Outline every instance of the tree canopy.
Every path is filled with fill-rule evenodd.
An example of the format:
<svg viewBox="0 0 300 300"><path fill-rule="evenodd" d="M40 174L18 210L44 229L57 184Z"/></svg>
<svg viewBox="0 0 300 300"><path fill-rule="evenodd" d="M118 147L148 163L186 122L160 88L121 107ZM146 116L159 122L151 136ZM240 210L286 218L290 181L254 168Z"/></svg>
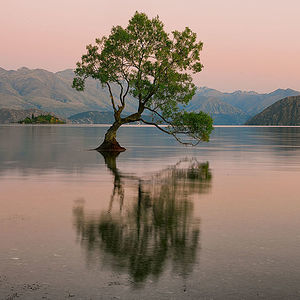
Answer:
<svg viewBox="0 0 300 300"><path fill-rule="evenodd" d="M212 128L212 120L210 116L202 112L186 112L184 109L195 93L196 88L192 81L192 74L200 72L203 67L200 61L200 53L203 45L201 41L197 41L196 34L187 27L182 31L173 31L170 35L164 30L164 26L158 16L151 19L145 14L136 12L126 28L119 26L113 27L109 36L96 39L96 44L87 46L87 53L83 55L81 61L77 63L77 67L75 71L76 76L73 81L73 87L80 91L85 89L85 80L89 77L100 81L103 87L108 88L111 103L115 118L115 122L106 135L102 149L109 147L109 143L115 142L117 129L123 124L139 121L154 125L164 132L172 135L181 143L196 144L201 141L208 141ZM128 93L137 101L137 111L123 118L121 113L125 110ZM142 114L147 112L152 115L152 122L144 120ZM118 98L113 95L112 86L117 86L119 90ZM183 135L187 135L193 139L183 139ZM161 126L165 123L169 126Z"/></svg>

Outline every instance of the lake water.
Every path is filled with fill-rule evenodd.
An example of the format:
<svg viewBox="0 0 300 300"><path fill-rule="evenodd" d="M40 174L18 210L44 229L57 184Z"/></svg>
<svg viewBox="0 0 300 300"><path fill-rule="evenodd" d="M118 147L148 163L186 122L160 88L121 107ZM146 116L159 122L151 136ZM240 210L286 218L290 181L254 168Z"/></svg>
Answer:
<svg viewBox="0 0 300 300"><path fill-rule="evenodd" d="M234 127L216 127L210 141L195 147L185 147L152 127L125 127L120 129L118 141L128 149L117 157L103 156L95 151L87 151L98 145L107 128L102 126L1 126L0 133L0 299L256 299L300 299L300 128Z"/></svg>

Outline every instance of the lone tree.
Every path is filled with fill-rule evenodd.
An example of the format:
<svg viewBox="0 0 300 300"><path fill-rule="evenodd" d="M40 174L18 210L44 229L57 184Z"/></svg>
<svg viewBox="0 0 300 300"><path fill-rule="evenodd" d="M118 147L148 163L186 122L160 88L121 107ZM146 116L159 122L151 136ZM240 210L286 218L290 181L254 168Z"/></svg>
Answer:
<svg viewBox="0 0 300 300"><path fill-rule="evenodd" d="M203 43L196 40L196 34L187 27L182 32L174 31L170 34L165 32L163 23L156 17L150 20L145 13L136 12L125 29L120 26L113 27L109 36L101 39L96 39L96 44L87 46L87 52L77 64L75 72L76 76L73 81L73 87L82 92L85 87L85 80L90 77L100 81L103 88L108 88L115 121L107 131L103 143L95 150L102 151L125 151L119 144L116 139L117 130L124 124L140 121L155 126L162 131L173 136L181 143L194 145L202 141L208 141L212 128L212 118L203 112L198 113L185 111L184 108L192 98L196 90L191 74L200 72L203 66L200 62L200 53ZM122 116L129 94L136 100L136 112L126 116ZM119 96L114 98L113 91L117 86L119 90ZM148 112L153 117L146 120L143 114Z"/></svg>

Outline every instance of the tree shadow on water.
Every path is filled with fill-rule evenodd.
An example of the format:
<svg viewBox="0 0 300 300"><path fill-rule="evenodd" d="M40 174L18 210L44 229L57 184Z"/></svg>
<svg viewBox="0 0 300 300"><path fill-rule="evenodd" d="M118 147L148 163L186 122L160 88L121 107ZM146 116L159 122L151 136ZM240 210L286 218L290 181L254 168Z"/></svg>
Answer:
<svg viewBox="0 0 300 300"><path fill-rule="evenodd" d="M88 258L100 255L102 263L109 263L110 267L118 271L127 272L136 287L150 278L157 279L169 268L177 275L187 278L192 271L194 265L197 261L197 251L200 247L200 219L194 216L193 212L194 208L192 199L192 195L207 193L210 189L212 177L208 162L200 163L194 159L181 160L176 164L144 178L123 174L117 167L116 159L118 154L102 153L105 163L114 176L114 185L108 209L96 215L89 215L82 204L75 206L73 211L75 228L77 232L77 236L82 246L87 252ZM131 199L125 195L126 184L132 188ZM118 210L113 210L114 204L118 204Z"/></svg>

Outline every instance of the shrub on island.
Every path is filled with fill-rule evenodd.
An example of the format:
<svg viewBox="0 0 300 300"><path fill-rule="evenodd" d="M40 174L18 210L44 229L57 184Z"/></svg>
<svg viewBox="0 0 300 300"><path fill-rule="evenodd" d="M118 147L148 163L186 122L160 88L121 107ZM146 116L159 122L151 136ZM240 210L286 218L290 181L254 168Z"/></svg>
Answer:
<svg viewBox="0 0 300 300"><path fill-rule="evenodd" d="M27 117L23 120L22 120L17 123L24 124L65 124L66 122L50 114L46 114L48 115L42 115L36 116L32 115L32 117Z"/></svg>

